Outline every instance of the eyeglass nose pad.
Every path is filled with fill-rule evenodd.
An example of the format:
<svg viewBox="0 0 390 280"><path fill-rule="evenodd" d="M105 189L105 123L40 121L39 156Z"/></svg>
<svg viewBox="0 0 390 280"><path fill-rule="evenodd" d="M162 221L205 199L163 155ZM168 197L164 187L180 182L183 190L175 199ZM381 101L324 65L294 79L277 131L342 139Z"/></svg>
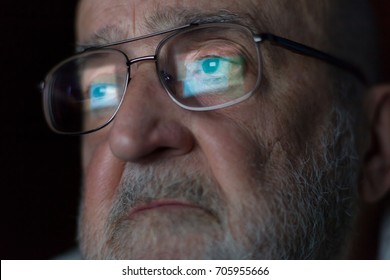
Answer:
<svg viewBox="0 0 390 280"><path fill-rule="evenodd" d="M129 78L132 79L136 74L138 70L138 63L128 63L129 69Z"/></svg>
<svg viewBox="0 0 390 280"><path fill-rule="evenodd" d="M161 72L159 73L162 78L163 82L168 84L174 80L173 76L167 72L162 70L163 71L159 71Z"/></svg>

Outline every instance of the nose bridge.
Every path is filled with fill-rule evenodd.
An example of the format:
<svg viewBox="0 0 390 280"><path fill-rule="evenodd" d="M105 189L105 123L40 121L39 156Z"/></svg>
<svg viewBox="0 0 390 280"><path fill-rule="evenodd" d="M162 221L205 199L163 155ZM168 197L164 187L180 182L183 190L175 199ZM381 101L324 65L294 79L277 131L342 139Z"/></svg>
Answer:
<svg viewBox="0 0 390 280"><path fill-rule="evenodd" d="M133 78L138 68L138 63L141 63L149 61L156 61L156 55L147 55L145 56L138 57L131 59L129 59L127 63L127 65L130 69L130 78Z"/></svg>
<svg viewBox="0 0 390 280"><path fill-rule="evenodd" d="M126 89L128 92L124 97L121 105L109 134L109 140L110 148L114 156L124 161L137 161L152 155L163 157L175 156L186 153L192 149L193 141L189 131L180 120L184 119L176 114L178 111L168 106L173 106L170 100L160 92L165 90L160 85L157 77L151 77L149 66L139 71L138 76L130 81ZM127 63L132 71L136 64L156 60L155 55L150 55L138 57L133 59L129 59Z"/></svg>
<svg viewBox="0 0 390 280"><path fill-rule="evenodd" d="M119 119L121 115L127 114L126 120L131 114L131 119L135 120L139 117L143 120L146 107L150 108L156 104L161 105L161 98L165 99L164 90L159 80L158 75L156 75L155 65L152 65L146 62L156 62L156 55L144 55L146 56L141 56L130 59L128 59L127 64L129 68L129 79L126 87L126 91L119 109L117 115L116 119ZM154 115L157 115L158 110L155 110ZM140 64L144 66L140 69Z"/></svg>
<svg viewBox="0 0 390 280"><path fill-rule="evenodd" d="M148 56L143 56L132 59L131 58L128 62L128 66L129 65L140 62L150 60L154 60L154 61L156 60L156 56L154 55L146 55Z"/></svg>

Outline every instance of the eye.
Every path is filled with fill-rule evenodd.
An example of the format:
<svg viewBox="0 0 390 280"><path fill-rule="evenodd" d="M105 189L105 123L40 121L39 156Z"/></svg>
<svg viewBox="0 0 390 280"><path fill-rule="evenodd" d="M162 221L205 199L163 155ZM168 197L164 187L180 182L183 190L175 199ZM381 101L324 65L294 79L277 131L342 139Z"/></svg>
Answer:
<svg viewBox="0 0 390 280"><path fill-rule="evenodd" d="M112 83L94 83L92 84L91 84L89 92L90 92L90 109L93 110L103 109L111 107L116 107L119 103L119 98L118 89L117 85L116 85Z"/></svg>
<svg viewBox="0 0 390 280"><path fill-rule="evenodd" d="M200 57L186 63L185 68L185 72L182 76L186 78L182 79L183 85L183 97L191 97L199 95L212 94L222 94L231 93L232 90L236 91L237 87L242 87L244 83L244 76L245 60L240 56L228 56L220 57L215 56L204 58Z"/></svg>
<svg viewBox="0 0 390 280"><path fill-rule="evenodd" d="M203 70L206 74L210 74L215 73L218 69L220 62L220 58L207 58L209 59L204 59L202 65Z"/></svg>

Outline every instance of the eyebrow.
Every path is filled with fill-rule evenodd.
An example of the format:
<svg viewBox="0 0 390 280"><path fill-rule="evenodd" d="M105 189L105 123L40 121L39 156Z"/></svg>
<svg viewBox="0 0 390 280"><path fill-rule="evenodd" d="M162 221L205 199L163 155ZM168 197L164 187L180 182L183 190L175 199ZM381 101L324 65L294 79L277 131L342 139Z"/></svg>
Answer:
<svg viewBox="0 0 390 280"><path fill-rule="evenodd" d="M260 28L264 31L265 25L260 19L263 18L256 13L256 18L250 13L237 13L226 10L221 10L214 12L206 12L206 13L196 9L183 9L168 7L170 8L157 9L149 16L145 18L142 24L145 30L150 33L159 32L181 26L192 24L217 23L236 23L244 25L248 27L255 32ZM89 48L95 48L107 44L113 43L127 39L132 39L126 37L128 26L122 25L107 25L95 32L87 41L87 43L76 43L76 51L79 52Z"/></svg>
<svg viewBox="0 0 390 280"><path fill-rule="evenodd" d="M150 17L145 18L145 25L151 30L157 31L162 26L167 29L168 28L172 28L180 25L191 24L218 23L228 22L229 23L237 23L251 27L255 26L257 23L253 16L249 13L242 13L234 12L224 9L219 10L214 12L205 12L200 10L194 9L189 10L187 9L176 9L171 7L156 11L149 16Z"/></svg>

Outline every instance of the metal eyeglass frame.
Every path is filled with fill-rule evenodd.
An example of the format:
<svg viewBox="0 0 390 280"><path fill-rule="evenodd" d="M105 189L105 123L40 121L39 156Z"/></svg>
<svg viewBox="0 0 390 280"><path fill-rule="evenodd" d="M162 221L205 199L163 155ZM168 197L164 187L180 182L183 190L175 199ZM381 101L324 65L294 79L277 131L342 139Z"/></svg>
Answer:
<svg viewBox="0 0 390 280"><path fill-rule="evenodd" d="M367 80L365 76L358 67L344 60L311 47L270 33L261 33L259 34L253 34L254 41L257 43L268 41L296 53L318 59L349 72L354 75L357 79L366 84ZM79 48L77 54L83 53L92 50L96 50L136 41L176 31L179 31L193 27L200 26L225 24L223 23L206 23L204 24L193 23L174 28L137 37L136 38L126 39L93 47ZM130 61L134 63L145 60L155 59L155 56L145 56ZM244 25L233 23L227 23L230 24L242 26Z"/></svg>
<svg viewBox="0 0 390 280"><path fill-rule="evenodd" d="M186 25L137 37L91 47L79 47L75 56L82 54L103 49L110 49L110 47L116 46L121 44L133 42L152 37L174 32L173 34L163 39L159 44L154 55L142 56L137 58L131 59L122 51L115 49L112 50L118 51L124 55L127 61L128 70L127 83L124 89L126 93L128 83L130 82L130 67L132 64L148 60L157 61L157 55L162 45L170 38L185 30L202 26L234 25L246 28L252 34L254 42L257 47L258 55L260 55L258 44L268 41L273 44L298 54L314 58L320 60L344 70L352 74L361 82L367 86L367 81L365 75L354 65L344 60L316 49L300 43L281 37L268 33L263 33L255 34L247 27L243 25L234 23L192 23ZM103 128L109 124L115 117L121 105L124 95L117 108L110 119L103 125L97 128L82 132L67 132L59 131L51 124L50 111L48 103L50 93L46 89L45 82L42 82L41 88L44 94L44 107L45 115L51 129L60 134L73 134L80 135L94 132ZM240 102L248 98L258 86L260 82L259 77L255 87L252 91L239 98L224 104L212 106L204 108L196 108L187 106L181 103L171 96L169 90L163 81L163 77L159 74L159 78L164 88L173 101L182 108L193 111L205 111L223 108ZM57 69L58 65L47 75L46 80L50 80L52 73Z"/></svg>

